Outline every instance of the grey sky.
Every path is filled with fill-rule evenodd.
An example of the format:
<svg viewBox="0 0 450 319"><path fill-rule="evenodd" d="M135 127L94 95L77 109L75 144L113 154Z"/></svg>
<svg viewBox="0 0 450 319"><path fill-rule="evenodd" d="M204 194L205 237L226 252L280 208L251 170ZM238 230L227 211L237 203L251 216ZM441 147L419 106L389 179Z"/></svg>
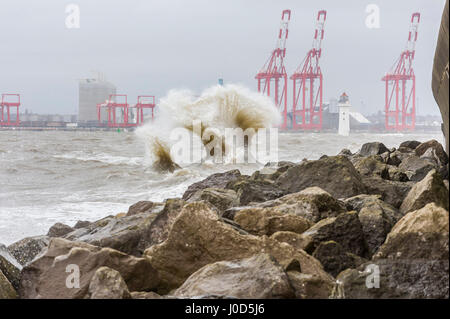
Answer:
<svg viewBox="0 0 450 319"><path fill-rule="evenodd" d="M350 96L351 102L366 114L382 110L384 101L382 77L398 57L406 42L411 12L422 12L414 66L417 80L418 114L440 114L431 92L431 71L444 0L315 0L270 0L164 0L155 1L133 0L76 0L70 1L48 0L0 0L0 93L22 93L23 108L39 113L76 113L78 100L78 78L90 76L90 70L100 70L116 85L119 93L127 94L133 104L138 94L153 94L160 98L171 88L188 88L197 92L216 83L218 77L223 77L226 83L235 82L256 89L255 75L274 48L282 9L292 9L292 14L287 49L286 64L289 76L303 59L312 42L316 14L321 8L328 11L321 64L324 75L324 100L338 96L345 90ZM66 29L65 24L65 6L70 3L78 4L81 11L81 29ZM365 6L372 3L379 5L381 29L368 29L365 25ZM289 102L292 93L289 86Z"/></svg>

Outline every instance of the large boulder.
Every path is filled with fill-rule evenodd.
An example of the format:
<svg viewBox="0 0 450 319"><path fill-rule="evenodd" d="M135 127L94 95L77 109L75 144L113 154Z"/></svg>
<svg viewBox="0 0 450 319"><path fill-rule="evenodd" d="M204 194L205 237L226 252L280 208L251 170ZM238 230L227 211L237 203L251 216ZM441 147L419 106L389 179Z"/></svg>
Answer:
<svg viewBox="0 0 450 319"><path fill-rule="evenodd" d="M412 181L419 181L423 179L429 171L433 169L438 167L436 163L431 159L427 158L423 158L413 155L404 159L400 165L399 164L399 169L403 171L408 177Z"/></svg>
<svg viewBox="0 0 450 319"><path fill-rule="evenodd" d="M358 154L364 157L374 155L379 155L389 151L386 146L382 143L378 142L369 142L371 143L367 143L363 144L361 149Z"/></svg>
<svg viewBox="0 0 450 319"><path fill-rule="evenodd" d="M363 181L369 195L380 195L380 199L385 202L397 208L399 208L407 194L413 186L413 182L402 182L382 179L381 177L364 176Z"/></svg>
<svg viewBox="0 0 450 319"><path fill-rule="evenodd" d="M387 167L388 175L389 178L387 179L394 181L405 182L409 181L409 177L408 176L404 171L393 165L389 165L388 163Z"/></svg>
<svg viewBox="0 0 450 319"><path fill-rule="evenodd" d="M160 244L152 246L145 251L144 255L148 257L161 276L161 283L157 292L164 293L180 286L187 278L202 267L215 262L247 258L261 252L265 252L273 256L281 266L285 267L296 259L301 267L302 272L316 275L320 277L329 278L328 274L323 269L319 262L302 250L298 250L288 244L263 236L243 235L231 226L223 222L209 206L201 202L194 202L184 206L181 212L174 222L166 240Z"/></svg>
<svg viewBox="0 0 450 319"><path fill-rule="evenodd" d="M306 235L288 231L278 231L271 235L270 238L277 240L277 241L287 243L294 247L294 248L303 250L309 253L310 253L313 248L313 241L311 237Z"/></svg>
<svg viewBox="0 0 450 319"><path fill-rule="evenodd" d="M377 250L384 242L389 232L394 225L396 220L391 218L382 208L374 205L374 206L363 207L359 213L358 216L361 223L367 248L367 252L369 257L373 255Z"/></svg>
<svg viewBox="0 0 450 319"><path fill-rule="evenodd" d="M334 241L328 241L324 242L321 242L314 252L313 257L320 261L326 271L335 277L342 271L348 268L355 268L364 263L366 260L358 256L348 252L344 250L342 246L338 243Z"/></svg>
<svg viewBox="0 0 450 319"><path fill-rule="evenodd" d="M200 190L193 194L188 200L188 202L201 201L203 200L208 202L215 206L218 210L222 212L230 208L239 204L239 199L237 194L234 190L218 188L206 188L201 190Z"/></svg>
<svg viewBox="0 0 450 319"><path fill-rule="evenodd" d="M218 295L229 296L242 299L261 299L290 298L294 298L294 292L289 282L288 277L281 266L268 254L262 253L243 259L227 261L221 261L206 265L191 275L173 294L174 296L186 298L203 295Z"/></svg>
<svg viewBox="0 0 450 319"><path fill-rule="evenodd" d="M119 217L109 216L95 222L90 223L87 227L76 229L62 237L64 238L73 241L85 242L96 246L113 248L125 253L137 256L141 255L142 253L138 246L144 233L148 228L153 220L157 217L157 213L149 212L148 213L134 214L134 215Z"/></svg>
<svg viewBox="0 0 450 319"><path fill-rule="evenodd" d="M245 208L237 212L234 217L234 221L244 230L254 235L267 235L269 236L278 231L289 231L297 233L302 233L313 225L311 222L304 218L291 213L282 213L278 211L267 208L251 207L253 208Z"/></svg>
<svg viewBox="0 0 450 319"><path fill-rule="evenodd" d="M385 242L374 256L374 260L381 259L408 259L412 261L420 259L435 260L448 260L449 256L449 214L447 210L433 203L431 203L418 210L408 213L397 222L387 237Z"/></svg>
<svg viewBox="0 0 450 319"><path fill-rule="evenodd" d="M376 261L370 261L361 265L356 269L349 269L345 270L338 275L337 281L340 292L334 297L349 299L422 299L427 298L434 299L438 298L449 299L449 290L449 272L448 261L432 261L424 260L419 262L415 261L398 259L394 260L381 259ZM379 277L379 286L375 286L377 274Z"/></svg>
<svg viewBox="0 0 450 319"><path fill-rule="evenodd" d="M423 207L427 204L433 202L442 207L448 210L449 208L449 193L440 175L436 170L431 170L424 179L414 185L405 198L400 207L401 214L405 214L411 211L419 209Z"/></svg>
<svg viewBox="0 0 450 319"><path fill-rule="evenodd" d="M376 175L384 179L389 179L389 173L388 166L379 155L372 155L367 157L359 158L354 162L355 169L363 176L369 176Z"/></svg>
<svg viewBox="0 0 450 319"><path fill-rule="evenodd" d="M129 292L126 284L119 272L113 269L106 267L99 267L95 272L90 282L89 287L89 292L88 294L90 299L131 299L131 296Z"/></svg>
<svg viewBox="0 0 450 319"><path fill-rule="evenodd" d="M238 200L238 205L247 205L251 203L263 202L275 199L281 197L287 193L278 187L272 180L255 178L257 179L246 178L242 178L231 182L227 184L226 188L234 190L237 194Z"/></svg>
<svg viewBox="0 0 450 319"><path fill-rule="evenodd" d="M0 299L15 299L17 298L17 294L15 290L11 284L1 270L0 271Z"/></svg>
<svg viewBox="0 0 450 319"><path fill-rule="evenodd" d="M60 238L54 238L50 241L47 251L22 270L19 291L20 298L66 299L87 298L90 281L98 268L105 266L118 271L131 291L153 290L159 283L158 273L147 259L134 257L110 248L103 248L80 242L73 242Z"/></svg>
<svg viewBox="0 0 450 319"><path fill-rule="evenodd" d="M410 141L406 141L402 142L399 146L399 150L401 148L407 148L411 151L415 150L421 143L421 142L414 140L408 140Z"/></svg>
<svg viewBox="0 0 450 319"><path fill-rule="evenodd" d="M126 216L130 216L143 213L148 213L157 210L158 208L162 208L163 204L164 203L160 203L149 201L140 201L130 206L126 215Z"/></svg>
<svg viewBox="0 0 450 319"><path fill-rule="evenodd" d="M6 246L0 243L0 270L16 290L17 288L18 290L20 278L20 274L22 267L17 261L9 252Z"/></svg>
<svg viewBox="0 0 450 319"><path fill-rule="evenodd" d="M326 278L315 275L302 273L297 271L287 271L288 278L295 292L295 297L299 299L328 299L332 293L335 283L333 279Z"/></svg>
<svg viewBox="0 0 450 319"><path fill-rule="evenodd" d="M396 208L381 200L379 195L370 195L362 194L346 199L345 202L348 206L349 209L355 209L358 213L358 217L361 223L368 252L368 257L372 256L385 240L387 235L393 226L403 215Z"/></svg>
<svg viewBox="0 0 450 319"><path fill-rule="evenodd" d="M190 185L183 195L183 200L187 200L194 194L198 191L207 188L225 188L228 182L233 181L239 178L241 174L239 170L235 169L236 170L232 170L222 173L216 173L209 176L203 180Z"/></svg>
<svg viewBox="0 0 450 319"><path fill-rule="evenodd" d="M351 162L344 156L335 156L331 157L324 157L318 160L312 161L305 161L293 167L288 168L276 181L277 185L288 193L293 193L301 191L308 187L317 186L326 191L336 198L345 198L366 192L366 188L362 182L360 174L355 169Z"/></svg>
<svg viewBox="0 0 450 319"><path fill-rule="evenodd" d="M429 141L419 144L415 150L415 154L420 157L423 157L428 151L438 162L439 166L448 164L448 156L445 151L441 144L435 140L430 140L431 141ZM430 155L426 156L430 158Z"/></svg>
<svg viewBox="0 0 450 319"><path fill-rule="evenodd" d="M75 229L71 227L62 223L56 223L50 228L47 234L48 237L62 237L67 234L73 231Z"/></svg>
<svg viewBox="0 0 450 319"><path fill-rule="evenodd" d="M359 256L365 256L366 250L362 226L358 218L358 214L355 211L342 213L336 217L327 218L320 221L303 233L303 234L312 237L314 249L318 247L320 243L332 240L340 244L344 250Z"/></svg>
<svg viewBox="0 0 450 319"><path fill-rule="evenodd" d="M273 211L279 212L285 214L293 214L305 218L314 223L324 218L330 217L334 217L341 213L346 211L344 203L332 197L329 193L318 187L309 187L299 192L286 195L277 199L256 204L255 207L269 208Z"/></svg>
<svg viewBox="0 0 450 319"><path fill-rule="evenodd" d="M399 151L394 151L396 152L389 153L385 160L386 164L397 167L400 165L403 157Z"/></svg>
<svg viewBox="0 0 450 319"><path fill-rule="evenodd" d="M151 221L145 226L144 231L140 234L138 246L138 250L142 253L145 249L155 244L158 244L162 242L166 239L174 221L181 211L182 207L187 203L184 200L176 198L172 199L167 199L164 206L163 210L153 217Z"/></svg>
<svg viewBox="0 0 450 319"><path fill-rule="evenodd" d="M362 265L358 268L345 270L337 278L340 283L343 297L351 299L360 298L449 298L449 212L431 202L423 208L406 214L392 229L385 242L380 248L371 261ZM368 282L373 284L377 272L379 276L378 287L367 286Z"/></svg>
<svg viewBox="0 0 450 319"><path fill-rule="evenodd" d="M28 237L23 239L8 246L8 250L13 257L23 266L27 265L29 263L40 253L48 246L49 240L49 236L35 236L33 237Z"/></svg>
<svg viewBox="0 0 450 319"><path fill-rule="evenodd" d="M344 200L344 202L347 206L348 210L354 210L359 213L363 208L378 208L382 210L386 214L390 221L394 224L403 216L398 209L391 205L381 200L382 195L374 195L363 194L351 197Z"/></svg>

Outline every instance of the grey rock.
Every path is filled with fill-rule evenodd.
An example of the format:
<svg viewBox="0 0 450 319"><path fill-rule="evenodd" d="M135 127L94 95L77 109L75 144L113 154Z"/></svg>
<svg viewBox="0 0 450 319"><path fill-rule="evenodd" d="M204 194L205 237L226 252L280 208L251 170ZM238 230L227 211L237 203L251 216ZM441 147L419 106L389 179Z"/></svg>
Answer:
<svg viewBox="0 0 450 319"><path fill-rule="evenodd" d="M27 265L29 263L40 253L47 247L50 239L48 236L35 236L33 237L28 237L23 239L8 246L8 250L15 259L23 266Z"/></svg>

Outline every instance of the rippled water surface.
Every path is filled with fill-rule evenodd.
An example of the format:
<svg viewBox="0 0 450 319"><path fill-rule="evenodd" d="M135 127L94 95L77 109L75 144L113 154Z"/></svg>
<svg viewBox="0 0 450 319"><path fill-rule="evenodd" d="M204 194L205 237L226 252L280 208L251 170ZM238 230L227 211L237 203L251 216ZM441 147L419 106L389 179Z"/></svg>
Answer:
<svg viewBox="0 0 450 319"><path fill-rule="evenodd" d="M190 184L215 172L238 168L245 174L258 169L258 165L215 165L207 164L191 165L173 173L160 174L153 171L145 156L144 143L131 132L69 132L63 131L41 132L19 131L0 131L0 243L9 244L27 236L45 234L50 226L57 222L62 222L72 226L78 220L95 220L105 216L127 211L130 205L140 200L149 200L160 201L166 198L180 196ZM346 137L325 133L280 133L279 138L279 160L300 161L304 158L315 159L324 154L335 155L343 148L348 148L352 151L357 151L363 143L371 141L381 141L388 147L396 147L400 142L413 139L421 141L436 139L442 143L443 139L440 132L433 134L357 134Z"/></svg>

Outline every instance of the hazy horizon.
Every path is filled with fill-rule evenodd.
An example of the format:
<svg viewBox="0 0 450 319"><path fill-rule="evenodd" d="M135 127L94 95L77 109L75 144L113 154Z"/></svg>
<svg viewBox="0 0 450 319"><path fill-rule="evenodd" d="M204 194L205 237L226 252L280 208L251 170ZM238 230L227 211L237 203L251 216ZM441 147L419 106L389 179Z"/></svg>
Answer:
<svg viewBox="0 0 450 319"><path fill-rule="evenodd" d="M361 1L351 0L337 2L331 0L313 1L236 1L177 0L161 1L95 1L79 0L59 2L44 0L38 2L3 0L0 5L0 34L3 41L0 62L0 93L20 93L22 100L21 112L76 114L78 109L78 79L90 77L92 69L103 72L108 80L117 86L117 93L128 94L130 104L134 103L138 94L151 94L161 99L170 89L186 88L198 93L216 83L219 76L227 83L238 83L256 91L255 75L275 47L282 9L292 9L287 45L286 66L289 76L302 60L311 46L317 11L323 9L327 10L321 67L324 74L324 101L338 97L343 91L347 92L353 105L365 115L384 109L384 84L381 80L405 47L411 14L419 10L421 15L414 67L416 77L417 115L440 114L431 90L431 79L433 60L444 0ZM65 8L70 2L80 6L80 29L67 29ZM380 29L370 29L365 26L367 4L377 4L380 9ZM291 83L289 83L287 102L291 102Z"/></svg>

